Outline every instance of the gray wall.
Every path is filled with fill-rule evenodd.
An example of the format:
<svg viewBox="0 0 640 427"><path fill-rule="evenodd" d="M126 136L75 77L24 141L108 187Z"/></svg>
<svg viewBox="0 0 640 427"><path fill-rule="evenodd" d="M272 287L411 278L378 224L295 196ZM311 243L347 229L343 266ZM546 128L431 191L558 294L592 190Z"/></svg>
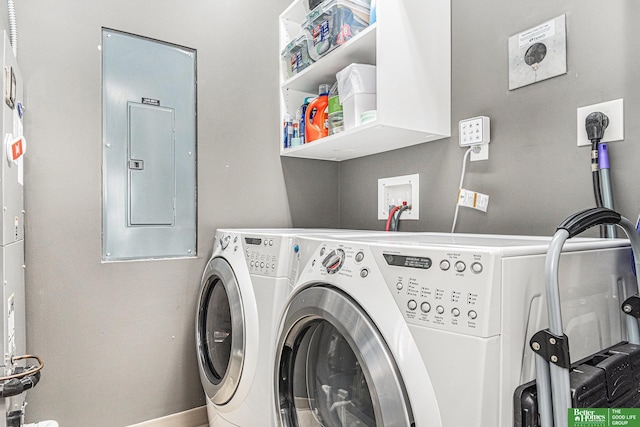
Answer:
<svg viewBox="0 0 640 427"><path fill-rule="evenodd" d="M603 3L594 1L453 1L452 138L341 163L278 158L279 120L277 109L277 16L290 0L261 2L225 0L215 2L154 0L97 2L63 1L17 4L20 32L19 60L26 83L26 130L29 141L26 164L27 330L29 351L45 358L43 381L29 396L28 420L55 418L67 427L125 425L185 410L205 403L197 374L193 334L193 320L200 275L211 249L214 228L236 226L341 226L345 228L383 229L384 223L376 219L377 178L418 172L421 176L421 221L401 223L404 230L449 231L464 150L457 146L457 120L484 114L493 119L490 161L469 164L465 187L491 195L488 213L461 209L457 231L548 235L567 214L592 205L588 148L576 148L575 107L625 97L626 139L610 145L615 201L622 213L634 219L640 209L640 202L633 192L637 174L632 162L638 157L640 95L637 88L640 59L633 50L639 35L640 6L630 1ZM198 259L100 264L101 200L101 169L100 29L102 25L198 49L198 136L199 255ZM507 37L566 12L567 16L569 74L511 92L507 88Z"/></svg>
<svg viewBox="0 0 640 427"><path fill-rule="evenodd" d="M376 220L377 178L420 172L420 221L401 221L401 231L450 231L453 217L464 149L458 146L458 120L483 115L491 117L490 160L468 163L464 187L491 196L487 213L461 207L456 232L551 235L560 221L575 211L593 206L589 148L576 146L576 108L583 106L624 97L625 117L625 141L609 143L615 204L622 214L634 221L640 212L640 200L637 196L637 184L640 173L636 163L640 157L640 73L640 58L636 53L640 32L640 6L637 2L557 1L546 0L537 2L492 0L481 1L452 1L452 134L450 138L405 149L340 163L340 218L342 227L384 229L384 222ZM507 40L511 36L562 14L566 14L568 45L568 74L513 91L508 90Z"/></svg>
<svg viewBox="0 0 640 427"><path fill-rule="evenodd" d="M226 0L212 2L155 0L90 2L63 0L55 2L16 2L19 28L19 62L25 79L26 105L25 127L29 145L25 169L28 350L41 356L46 364L41 384L29 395L28 420L57 419L62 426L123 426L204 405L196 362L193 325L200 276L211 250L214 230L220 227L291 226L292 216L310 224L315 211L304 208L289 210L289 190L293 206L306 206L298 201L306 182L328 181L334 190L337 185L337 165L310 161L303 170L296 164L283 170L278 153L278 15L290 1L276 0L265 2ZM197 49L198 89L198 258L181 260L101 264L101 53L98 49L103 26L162 40ZM317 201L329 212L313 224L335 225L338 217L336 192L316 194ZM293 184L285 186L285 173Z"/></svg>

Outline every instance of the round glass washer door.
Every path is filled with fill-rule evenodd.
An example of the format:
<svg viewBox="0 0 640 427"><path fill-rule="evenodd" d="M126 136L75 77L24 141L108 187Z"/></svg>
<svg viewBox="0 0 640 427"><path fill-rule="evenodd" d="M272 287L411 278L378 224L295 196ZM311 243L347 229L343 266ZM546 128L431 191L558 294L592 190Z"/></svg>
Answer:
<svg viewBox="0 0 640 427"><path fill-rule="evenodd" d="M329 427L401 427L414 426L413 416L404 385L394 360L382 336L366 313L347 295L333 288L325 286L313 286L302 291L291 300L285 315L283 334L278 340L276 366L278 374L276 390L276 403L282 426Z"/></svg>
<svg viewBox="0 0 640 427"><path fill-rule="evenodd" d="M226 260L219 258L213 258L207 266L203 275L196 319L196 338L201 381L206 395L216 404L223 405L231 399L237 389L241 377L244 359L244 339L245 333L243 308L238 283L231 267Z"/></svg>

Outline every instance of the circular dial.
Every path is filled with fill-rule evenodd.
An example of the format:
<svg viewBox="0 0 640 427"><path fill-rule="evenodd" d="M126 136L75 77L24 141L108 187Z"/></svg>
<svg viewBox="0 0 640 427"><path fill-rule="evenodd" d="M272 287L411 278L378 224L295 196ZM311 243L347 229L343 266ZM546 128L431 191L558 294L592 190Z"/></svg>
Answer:
<svg viewBox="0 0 640 427"><path fill-rule="evenodd" d="M228 246L230 242L230 236L226 235L227 236L223 236L220 240L220 245L223 250L225 250Z"/></svg>
<svg viewBox="0 0 640 427"><path fill-rule="evenodd" d="M322 264L326 269L328 274L333 274L340 270L344 262L345 254L344 250L340 249L336 249L330 251L328 255L323 260Z"/></svg>

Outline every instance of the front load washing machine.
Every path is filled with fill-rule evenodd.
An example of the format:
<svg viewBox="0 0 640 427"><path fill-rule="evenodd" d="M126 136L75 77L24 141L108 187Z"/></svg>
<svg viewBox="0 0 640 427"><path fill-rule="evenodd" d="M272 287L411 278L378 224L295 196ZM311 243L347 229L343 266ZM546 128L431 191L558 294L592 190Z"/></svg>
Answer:
<svg viewBox="0 0 640 427"><path fill-rule="evenodd" d="M203 273L196 317L196 340L201 381L205 392L209 422L213 426L269 427L273 422L271 404L273 391L271 370L275 337L275 326L286 298L290 290L289 281L290 260L293 253L292 239L296 235L314 233L356 235L367 233L349 230L307 229L228 229L216 231L213 254Z"/></svg>
<svg viewBox="0 0 640 427"><path fill-rule="evenodd" d="M532 334L546 327L544 261L550 238L426 233L389 234L383 236L337 239L303 236L296 239L301 266L279 323L274 365L274 415L278 426L344 426L509 427L513 425L513 393L517 386L534 378L533 355L527 344ZM627 292L632 292L636 282L631 271L629 242L621 239L573 239L565 245L560 270L565 329L570 340L573 361L621 340L624 330L619 305Z"/></svg>

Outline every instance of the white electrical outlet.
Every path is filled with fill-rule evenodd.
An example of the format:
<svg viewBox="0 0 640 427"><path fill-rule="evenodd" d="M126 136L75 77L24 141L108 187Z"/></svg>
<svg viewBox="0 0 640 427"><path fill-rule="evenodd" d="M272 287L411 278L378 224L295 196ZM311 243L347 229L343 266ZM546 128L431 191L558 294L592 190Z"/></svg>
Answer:
<svg viewBox="0 0 640 427"><path fill-rule="evenodd" d="M459 121L459 143L460 147L465 147L482 144L490 142L490 117L480 116L472 118Z"/></svg>
<svg viewBox="0 0 640 427"><path fill-rule="evenodd" d="M402 176L378 179L378 220L384 220L388 219L389 213L389 206L393 205L397 206L402 205L405 201L411 208L402 213L401 220L419 220L419 174L413 174Z"/></svg>
<svg viewBox="0 0 640 427"><path fill-rule="evenodd" d="M489 156L489 143L484 143L486 144L474 145L470 154L470 161L472 162L482 160L488 160Z"/></svg>
<svg viewBox="0 0 640 427"><path fill-rule="evenodd" d="M624 126L623 99L619 99L578 108L577 111L577 146L592 146L588 138L585 126L585 120L588 115L593 112L602 112L608 117L609 123L604 133L604 138L599 142L610 142L624 140Z"/></svg>

